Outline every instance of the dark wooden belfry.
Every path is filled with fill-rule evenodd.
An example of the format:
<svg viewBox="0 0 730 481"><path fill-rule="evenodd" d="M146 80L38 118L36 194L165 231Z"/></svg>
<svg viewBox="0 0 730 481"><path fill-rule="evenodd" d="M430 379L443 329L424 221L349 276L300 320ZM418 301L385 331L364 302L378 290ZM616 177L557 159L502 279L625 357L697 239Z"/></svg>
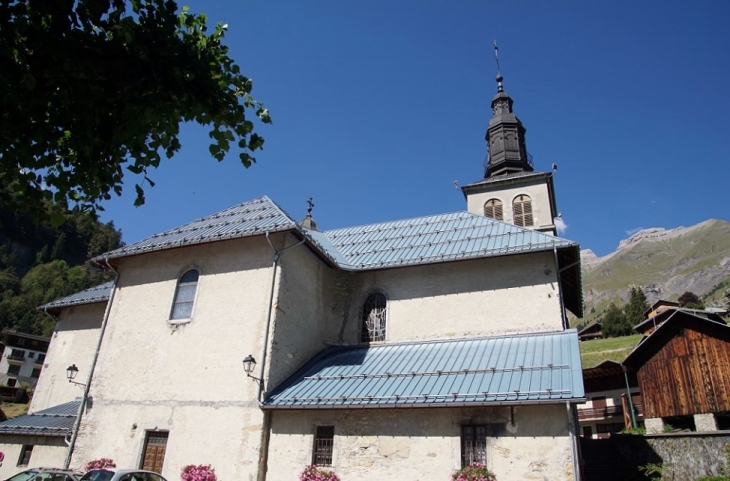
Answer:
<svg viewBox="0 0 730 481"><path fill-rule="evenodd" d="M520 172L526 171L530 173L534 170L526 149L525 136L526 130L513 111L513 101L505 91L502 84L503 78L499 70L499 63L497 58L497 77L498 91L491 103L493 114L486 133L486 139L488 155L484 176L486 178L501 174ZM495 41L495 55L497 55L497 46Z"/></svg>

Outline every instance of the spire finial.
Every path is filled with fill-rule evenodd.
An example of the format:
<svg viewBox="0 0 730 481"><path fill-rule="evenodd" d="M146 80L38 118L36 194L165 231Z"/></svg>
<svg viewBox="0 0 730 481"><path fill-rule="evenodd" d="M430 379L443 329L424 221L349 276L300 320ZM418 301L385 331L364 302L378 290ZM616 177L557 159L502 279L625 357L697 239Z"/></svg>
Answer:
<svg viewBox="0 0 730 481"><path fill-rule="evenodd" d="M311 197L310 196L307 200L308 207L307 210L307 216L310 218L315 204L313 202L313 198Z"/></svg>
<svg viewBox="0 0 730 481"><path fill-rule="evenodd" d="M502 78L500 67L498 53L498 47L496 37L494 40L494 46L495 56L497 71L497 75L496 79L498 84L498 92L502 92L504 91L502 83L503 77Z"/></svg>

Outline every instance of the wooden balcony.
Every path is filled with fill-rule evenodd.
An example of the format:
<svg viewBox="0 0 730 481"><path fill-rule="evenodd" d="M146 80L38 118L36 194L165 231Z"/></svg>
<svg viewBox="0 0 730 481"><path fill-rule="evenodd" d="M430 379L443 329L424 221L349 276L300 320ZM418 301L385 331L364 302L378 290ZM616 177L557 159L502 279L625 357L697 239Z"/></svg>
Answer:
<svg viewBox="0 0 730 481"><path fill-rule="evenodd" d="M8 364L15 365L21 365L23 364L25 360L25 356L23 355L11 354L7 356L7 358Z"/></svg>
<svg viewBox="0 0 730 481"><path fill-rule="evenodd" d="M615 405L611 406L607 406L595 408L578 408L578 416L579 420L598 419L605 419L615 417L623 416L623 409L621 405ZM635 414L638 416L643 416L643 405L639 403L634 403Z"/></svg>

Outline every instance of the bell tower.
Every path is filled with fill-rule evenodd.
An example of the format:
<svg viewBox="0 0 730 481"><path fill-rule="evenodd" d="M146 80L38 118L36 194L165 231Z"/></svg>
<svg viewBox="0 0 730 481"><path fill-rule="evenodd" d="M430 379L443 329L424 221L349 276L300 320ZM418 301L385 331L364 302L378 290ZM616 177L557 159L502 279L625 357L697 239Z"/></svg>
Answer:
<svg viewBox="0 0 730 481"><path fill-rule="evenodd" d="M494 46L497 65L497 92L491 101L492 117L489 122L485 137L487 149L487 156L484 163L483 180L462 187L462 191L467 199L467 211L523 227L557 235L554 219L558 216L556 205L553 182L553 175L557 167L554 163L552 172L535 172L531 155L527 152L525 136L526 129L513 111L513 99L504 91L503 80L500 70L496 40Z"/></svg>
<svg viewBox="0 0 730 481"><path fill-rule="evenodd" d="M499 72L497 76L498 90L491 103L493 113L485 137L488 155L485 167L484 177L487 178L495 175L518 172L530 172L534 170L527 153L525 137L526 130L513 111L513 100L504 90L502 82L503 78Z"/></svg>

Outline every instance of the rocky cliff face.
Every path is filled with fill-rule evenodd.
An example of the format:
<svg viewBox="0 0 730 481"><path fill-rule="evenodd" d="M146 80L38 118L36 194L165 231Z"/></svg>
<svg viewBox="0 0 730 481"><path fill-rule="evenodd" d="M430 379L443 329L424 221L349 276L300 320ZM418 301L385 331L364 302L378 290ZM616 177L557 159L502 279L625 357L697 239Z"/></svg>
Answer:
<svg viewBox="0 0 730 481"><path fill-rule="evenodd" d="M620 242L616 251L600 258L588 249L581 252L584 298L588 320L596 316L611 300L627 301L629 286L641 286L650 302L660 299L675 299L685 291L693 291L701 297L716 288L719 284L730 280L730 223L720 220L712 219L693 226L670 229L657 228L645 229Z"/></svg>

